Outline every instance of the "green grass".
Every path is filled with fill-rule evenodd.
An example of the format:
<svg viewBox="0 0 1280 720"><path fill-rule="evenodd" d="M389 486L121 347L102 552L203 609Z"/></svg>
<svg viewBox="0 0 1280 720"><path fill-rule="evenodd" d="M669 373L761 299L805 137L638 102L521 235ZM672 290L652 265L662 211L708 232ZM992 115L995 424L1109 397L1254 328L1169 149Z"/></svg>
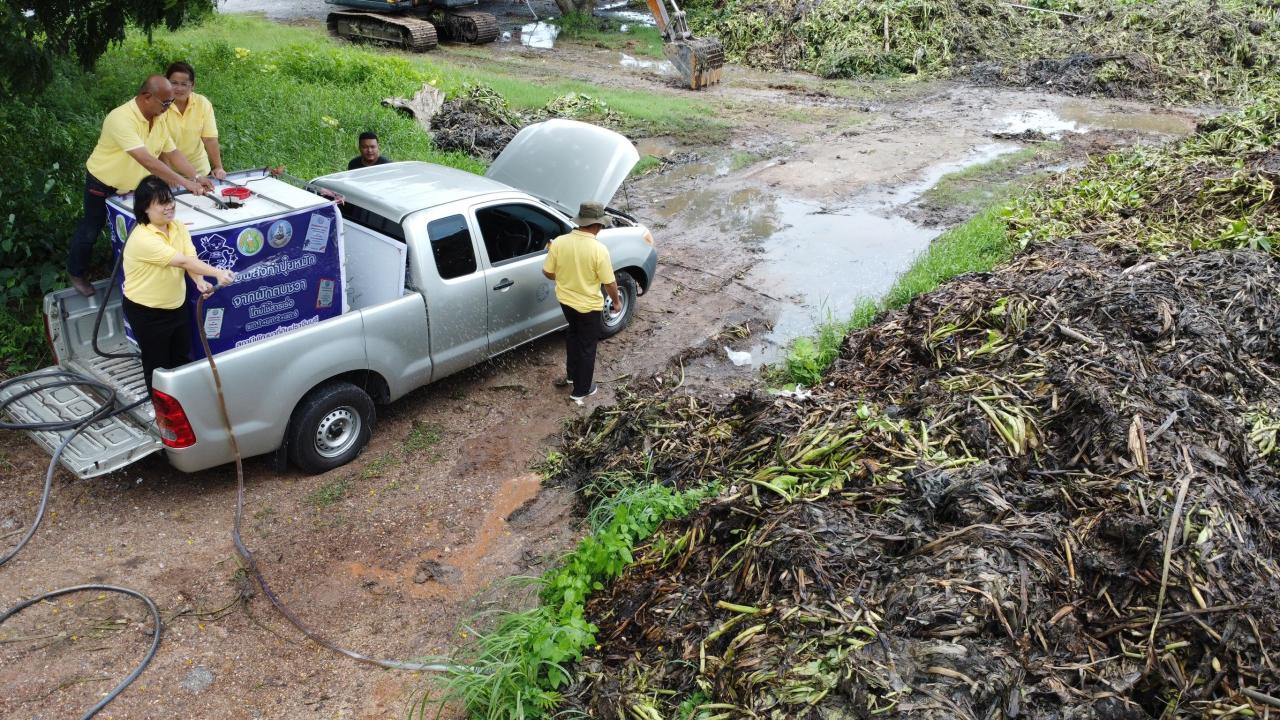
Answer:
<svg viewBox="0 0 1280 720"><path fill-rule="evenodd" d="M769 379L777 384L796 383L812 387L820 382L824 372L837 357L844 338L849 331L869 326L880 312L903 306L916 296L931 291L945 281L964 273L987 271L1011 257L1018 246L1009 238L1004 208L997 206L988 209L968 221L945 232L932 242L929 248L897 281L883 299L860 303L846 319L830 318L816 327L814 336L799 338L791 343L779 373Z"/></svg>
<svg viewBox="0 0 1280 720"><path fill-rule="evenodd" d="M646 154L641 157L630 173L631 177L638 177L649 173L660 167L663 163L662 159L653 155Z"/></svg>
<svg viewBox="0 0 1280 720"><path fill-rule="evenodd" d="M1047 154L1057 151L1061 147L1060 143L1051 142L1018 150L946 175L922 195L921 203L927 206L948 207L969 207L980 208L1007 201L1020 189L1028 185L1029 179L1022 171L1026 166L1034 163Z"/></svg>
<svg viewBox="0 0 1280 720"><path fill-rule="evenodd" d="M306 501L317 509L322 510L334 505L346 495L352 485L349 477L327 483L313 491L306 496Z"/></svg>
<svg viewBox="0 0 1280 720"><path fill-rule="evenodd" d="M399 464L400 460L392 454L386 454L368 463L361 471L360 475L361 479L371 479L384 477L387 472Z"/></svg>
<svg viewBox="0 0 1280 720"><path fill-rule="evenodd" d="M419 452L431 450L437 447L442 440L441 427L434 423L424 422L414 419L412 427L402 446L406 452Z"/></svg>

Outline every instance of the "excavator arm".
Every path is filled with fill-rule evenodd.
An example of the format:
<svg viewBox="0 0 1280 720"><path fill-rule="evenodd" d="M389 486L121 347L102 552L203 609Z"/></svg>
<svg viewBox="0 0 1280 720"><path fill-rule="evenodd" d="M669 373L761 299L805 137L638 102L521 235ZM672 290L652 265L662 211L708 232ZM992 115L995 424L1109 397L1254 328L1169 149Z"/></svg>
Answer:
<svg viewBox="0 0 1280 720"><path fill-rule="evenodd" d="M689 30L685 14L673 0L646 0L664 40L664 54L672 63L690 88L696 90L719 82L724 61L723 47L717 38L696 38ZM668 13L666 2L671 4L672 12Z"/></svg>

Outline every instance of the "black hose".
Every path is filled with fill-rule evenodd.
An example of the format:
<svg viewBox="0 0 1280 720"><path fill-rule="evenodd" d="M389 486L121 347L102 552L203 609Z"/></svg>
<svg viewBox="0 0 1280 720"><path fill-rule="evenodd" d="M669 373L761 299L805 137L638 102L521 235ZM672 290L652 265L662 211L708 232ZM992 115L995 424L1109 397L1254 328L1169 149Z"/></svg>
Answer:
<svg viewBox="0 0 1280 720"><path fill-rule="evenodd" d="M41 523L51 494L52 480L61 456L74 438L95 423L135 408L148 399L144 398L126 407L115 409L116 391L106 384L80 374L61 370L54 370L31 374L0 383L0 392L22 381L41 380L45 378L57 378L45 383L37 382L0 402L0 417L8 406L24 397L53 387L86 386L100 389L106 393L108 399L84 417L65 420L26 423L0 421L0 429L42 431L71 430L54 451L47 470L35 519L17 545L0 558L1 567L20 552L34 535ZM99 590L127 594L145 602L153 618L153 641L148 653L130 674L82 716L81 720L92 718L136 679L152 660L161 641L162 623L158 610L150 598L134 590L116 586L89 584L58 589L27 600L5 611L0 617L0 625L26 608L43 600L85 590Z"/></svg>
<svg viewBox="0 0 1280 720"><path fill-rule="evenodd" d="M308 638L327 649L361 662L385 668L416 671L446 672L455 668L447 665L418 663L373 658L342 647L312 630L303 620L293 613L273 591L259 569L252 553L243 542L241 532L244 501L244 475L242 459L237 440L231 425L218 369L205 332L203 322L198 322L200 341L208 361L213 378L221 416L233 452L237 478L237 494L232 536L234 545L244 562L247 570L275 608ZM204 295L197 300L196 315L198 321L203 317Z"/></svg>
<svg viewBox="0 0 1280 720"><path fill-rule="evenodd" d="M101 349L99 345L99 331L109 299L117 283L117 278L121 270L123 253L118 253L114 269L96 314L94 328L92 335L92 348L100 356L113 359L139 358L141 353L109 353Z"/></svg>
<svg viewBox="0 0 1280 720"><path fill-rule="evenodd" d="M38 431L72 430L62 441L53 454L46 473L42 492L35 519L17 545L0 558L0 567L17 555L33 536L42 521L51 492L52 481L59 459L72 440L83 431L96 422L112 417L141 405L145 398L123 408L114 409L116 391L104 383L73 372L57 370L31 374L0 383L0 395L7 388L20 382L50 378L62 378L45 383L35 383L0 402L0 417L7 407L23 397L54 387L85 386L97 388L106 392L107 400L96 409L84 417L65 420L27 423L0 421L0 429Z"/></svg>
<svg viewBox="0 0 1280 720"><path fill-rule="evenodd" d="M141 600L146 604L153 621L153 637L151 645L143 659L131 672L96 704L81 716L81 720L87 720L93 717L113 700L141 674L153 659L161 642L163 625L157 606L149 597L137 591L128 588L99 584L86 584L58 589L25 601L5 611L0 617L0 624L38 602L72 593L84 591L102 591L119 593L131 596Z"/></svg>

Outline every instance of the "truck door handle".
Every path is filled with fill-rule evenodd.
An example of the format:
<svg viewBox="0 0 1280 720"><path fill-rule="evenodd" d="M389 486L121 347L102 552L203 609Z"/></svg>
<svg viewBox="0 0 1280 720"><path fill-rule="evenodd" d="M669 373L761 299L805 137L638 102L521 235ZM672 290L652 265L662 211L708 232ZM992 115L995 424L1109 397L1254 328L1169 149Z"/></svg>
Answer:
<svg viewBox="0 0 1280 720"><path fill-rule="evenodd" d="M510 278L505 278L492 288L496 291L504 291L511 287L515 284Z"/></svg>

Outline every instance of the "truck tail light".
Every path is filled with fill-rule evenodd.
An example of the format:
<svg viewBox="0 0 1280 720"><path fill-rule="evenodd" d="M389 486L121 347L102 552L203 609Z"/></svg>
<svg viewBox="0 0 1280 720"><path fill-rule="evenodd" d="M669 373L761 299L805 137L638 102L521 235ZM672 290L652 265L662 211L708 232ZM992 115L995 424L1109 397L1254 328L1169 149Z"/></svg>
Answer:
<svg viewBox="0 0 1280 720"><path fill-rule="evenodd" d="M157 390L152 390L152 398L156 419L156 424L160 432L161 439L164 445L171 448L185 448L195 444L196 440L193 430L181 405L175 398Z"/></svg>

